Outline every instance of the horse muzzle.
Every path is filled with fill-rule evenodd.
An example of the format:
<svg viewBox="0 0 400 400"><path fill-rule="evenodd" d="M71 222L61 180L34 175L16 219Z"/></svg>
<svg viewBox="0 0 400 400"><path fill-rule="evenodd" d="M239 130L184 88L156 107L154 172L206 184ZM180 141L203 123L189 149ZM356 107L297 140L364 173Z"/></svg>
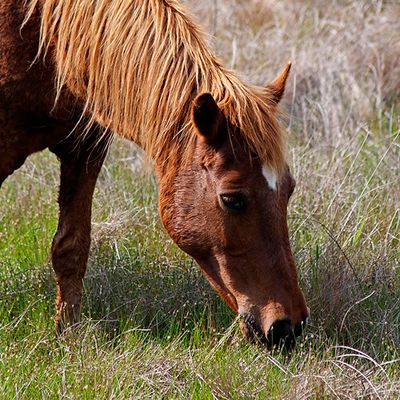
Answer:
<svg viewBox="0 0 400 400"><path fill-rule="evenodd" d="M290 318L286 317L274 321L266 333L263 330L255 317L249 313L243 313L241 317L240 325L242 332L247 339L253 342L258 342L264 344L269 348L283 348L288 350L293 349L295 345L296 337L301 336L308 321L308 317L304 318L301 322L294 324L293 323Z"/></svg>

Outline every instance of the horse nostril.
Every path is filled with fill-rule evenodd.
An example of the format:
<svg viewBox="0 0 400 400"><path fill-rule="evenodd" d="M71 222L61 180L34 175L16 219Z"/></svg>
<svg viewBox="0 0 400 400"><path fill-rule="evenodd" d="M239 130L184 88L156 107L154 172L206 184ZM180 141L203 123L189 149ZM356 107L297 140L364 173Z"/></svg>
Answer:
<svg viewBox="0 0 400 400"><path fill-rule="evenodd" d="M286 347L291 347L294 342L294 335L292 327L292 321L288 318L278 320L274 322L269 330L267 338L269 343L273 346L279 346L283 345Z"/></svg>

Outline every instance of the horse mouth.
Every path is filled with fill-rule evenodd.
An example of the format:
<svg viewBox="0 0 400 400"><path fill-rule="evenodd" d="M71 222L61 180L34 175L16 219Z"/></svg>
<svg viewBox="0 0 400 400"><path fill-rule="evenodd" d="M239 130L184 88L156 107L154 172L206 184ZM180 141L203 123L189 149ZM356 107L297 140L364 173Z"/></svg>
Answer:
<svg viewBox="0 0 400 400"><path fill-rule="evenodd" d="M296 342L296 337L300 337L305 327L306 321L304 321L294 326L289 318L285 318L275 321L270 328L267 334L264 333L260 325L256 319L252 314L246 314L241 317L240 324L242 332L246 338L252 342L259 343L265 345L270 349L277 348L288 350L293 350Z"/></svg>

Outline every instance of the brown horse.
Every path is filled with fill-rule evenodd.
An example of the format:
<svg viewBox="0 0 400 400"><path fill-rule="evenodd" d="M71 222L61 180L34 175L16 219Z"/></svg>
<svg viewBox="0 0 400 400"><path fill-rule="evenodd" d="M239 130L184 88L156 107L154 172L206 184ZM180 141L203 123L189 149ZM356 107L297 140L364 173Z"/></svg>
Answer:
<svg viewBox="0 0 400 400"><path fill-rule="evenodd" d="M247 337L273 344L283 339L288 344L299 332L309 313L303 295L298 286L296 271L290 247L286 217L288 200L296 185L286 164L284 135L277 119L277 109L290 68L290 63L275 80L264 88L246 85L232 73L224 68L208 48L199 29L176 0L135 1L131 0L31 0L27 6L23 0L2 0L0 6L0 183L23 163L31 153L48 148L58 156L61 166L59 201L60 211L58 228L52 244L52 259L57 285L56 315L57 327L78 321L84 276L89 252L92 195L112 132L136 142L154 160L160 188L159 199L160 215L167 231L178 246L196 260L207 278L233 311L242 315L242 329Z"/></svg>

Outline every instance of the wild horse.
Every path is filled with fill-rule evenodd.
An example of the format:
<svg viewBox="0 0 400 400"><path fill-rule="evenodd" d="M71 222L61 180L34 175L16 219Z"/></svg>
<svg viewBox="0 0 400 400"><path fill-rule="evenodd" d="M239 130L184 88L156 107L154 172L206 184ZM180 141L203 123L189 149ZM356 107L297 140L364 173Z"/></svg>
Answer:
<svg viewBox="0 0 400 400"><path fill-rule="evenodd" d="M57 287L56 314L57 328L77 322L90 243L91 207L94 187L105 156L110 132L134 141L153 159L159 183L159 209L164 226L177 245L196 260L207 278L233 311L242 315L242 330L246 336L271 344L279 342L292 343L309 313L298 280L288 237L287 204L295 185L286 163L284 134L277 119L278 107L290 68L289 63L275 80L264 87L255 87L244 83L222 65L205 43L202 33L183 7L176 0L31 0L2 0L0 7L0 183L20 167L31 153L48 148L57 155L61 164L59 200L60 211L58 228L51 249Z"/></svg>

